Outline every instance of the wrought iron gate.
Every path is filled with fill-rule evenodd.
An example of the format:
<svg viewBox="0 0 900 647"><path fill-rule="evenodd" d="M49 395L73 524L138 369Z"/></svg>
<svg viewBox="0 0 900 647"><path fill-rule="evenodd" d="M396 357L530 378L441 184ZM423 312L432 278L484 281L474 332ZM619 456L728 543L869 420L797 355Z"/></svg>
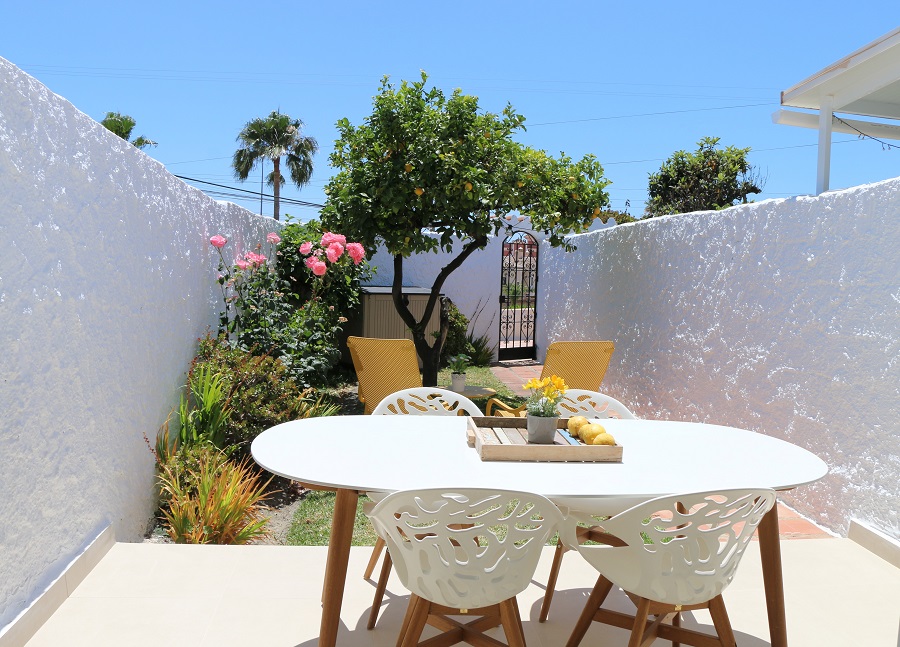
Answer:
<svg viewBox="0 0 900 647"><path fill-rule="evenodd" d="M498 357L500 360L511 359L535 359L535 347L534 338L535 332L538 244L534 237L524 232L516 232L505 239L502 246L501 284L500 305L500 323Z"/></svg>

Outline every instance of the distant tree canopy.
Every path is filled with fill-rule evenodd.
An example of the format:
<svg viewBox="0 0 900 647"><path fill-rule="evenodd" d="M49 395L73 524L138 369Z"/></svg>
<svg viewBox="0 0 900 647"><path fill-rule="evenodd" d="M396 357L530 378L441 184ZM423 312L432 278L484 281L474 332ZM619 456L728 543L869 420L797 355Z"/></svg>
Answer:
<svg viewBox="0 0 900 647"><path fill-rule="evenodd" d="M757 170L748 163L747 156L751 149L729 146L724 149L716 148L720 138L708 137L699 140L697 152L677 151L663 164L658 172L650 175L645 217L650 217L704 210L716 210L732 206L738 201L746 204L748 195L761 193L765 183Z"/></svg>
<svg viewBox="0 0 900 647"><path fill-rule="evenodd" d="M142 135L131 140L132 133L136 125L136 121L130 116L115 112L107 112L105 118L99 123L124 140L128 141L137 148L142 149L151 146L156 146L158 143Z"/></svg>
<svg viewBox="0 0 900 647"><path fill-rule="evenodd" d="M268 159L273 162L273 169L266 179L267 185L273 187L274 205L274 220L280 220L280 190L286 181L281 172L281 158L285 157L285 163L293 183L300 189L310 181L313 171L313 158L318 150L316 139L302 134L303 122L274 110L268 117L255 119L247 122L236 138L240 146L233 156L232 165L235 177L241 181L247 180L249 174L256 165Z"/></svg>
<svg viewBox="0 0 900 647"><path fill-rule="evenodd" d="M513 213L529 217L532 229L545 232L551 245L569 248L566 233L584 231L609 203L602 166L590 154L575 163L563 153L557 158L513 141L513 134L523 128L524 118L508 106L499 114L480 112L477 98L455 91L448 97L438 88L426 88L427 76L423 73L420 80L395 88L386 77L373 101L373 113L358 127L343 118L337 125L340 135L329 161L337 171L326 188L328 199L321 218L325 227L362 243L371 250L381 243L394 258L393 304L410 331L423 365L423 384L435 386L440 353L450 321L445 306L440 309L441 333L431 347L425 331L446 278L474 252L487 246L489 237L509 225L504 216ZM456 253L435 278L424 313L418 322L402 299L403 262L409 255L440 250ZM453 248L457 238L463 245Z"/></svg>

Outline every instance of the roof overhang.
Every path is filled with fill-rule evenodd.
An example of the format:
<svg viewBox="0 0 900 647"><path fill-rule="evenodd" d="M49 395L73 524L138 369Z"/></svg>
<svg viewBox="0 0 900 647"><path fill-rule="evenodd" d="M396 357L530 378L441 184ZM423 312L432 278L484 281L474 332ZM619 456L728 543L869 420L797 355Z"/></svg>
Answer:
<svg viewBox="0 0 900 647"><path fill-rule="evenodd" d="M781 110L773 114L773 121L777 123L819 129L816 194L827 191L829 186L831 139L833 130L840 132L854 132L863 136L897 139L900 129L894 126L865 121L837 119L832 114L838 112L884 119L900 119L900 27L885 35L781 93L781 105L819 111L818 115Z"/></svg>
<svg viewBox="0 0 900 647"><path fill-rule="evenodd" d="M821 108L825 97L831 97L831 109L835 111L879 118L900 119L900 27L781 93L781 105L816 110Z"/></svg>

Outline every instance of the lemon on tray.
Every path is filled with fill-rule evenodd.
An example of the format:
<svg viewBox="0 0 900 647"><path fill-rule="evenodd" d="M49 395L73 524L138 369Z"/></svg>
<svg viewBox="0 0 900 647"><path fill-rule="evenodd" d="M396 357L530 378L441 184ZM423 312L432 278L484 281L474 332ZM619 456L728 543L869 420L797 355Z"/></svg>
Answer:
<svg viewBox="0 0 900 647"><path fill-rule="evenodd" d="M580 429L584 426L588 424L587 418L583 416L575 416L570 418L567 423L567 428L571 436L575 438L580 437Z"/></svg>
<svg viewBox="0 0 900 647"><path fill-rule="evenodd" d="M608 433L604 432L594 437L592 444L595 445L603 445L614 446L616 442L613 436Z"/></svg>
<svg viewBox="0 0 900 647"><path fill-rule="evenodd" d="M605 428L599 423L588 423L580 428L580 437L583 442L588 445L592 444L595 437L606 432Z"/></svg>

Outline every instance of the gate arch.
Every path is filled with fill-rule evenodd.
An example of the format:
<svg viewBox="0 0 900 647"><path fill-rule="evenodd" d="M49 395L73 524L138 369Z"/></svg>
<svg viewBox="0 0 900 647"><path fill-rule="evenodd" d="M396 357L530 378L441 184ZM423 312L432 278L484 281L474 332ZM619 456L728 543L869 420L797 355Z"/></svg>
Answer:
<svg viewBox="0 0 900 647"><path fill-rule="evenodd" d="M507 236L502 245L500 304L500 322L498 356L499 360L535 358L535 335L538 253L539 246L535 238L526 232L520 231Z"/></svg>

